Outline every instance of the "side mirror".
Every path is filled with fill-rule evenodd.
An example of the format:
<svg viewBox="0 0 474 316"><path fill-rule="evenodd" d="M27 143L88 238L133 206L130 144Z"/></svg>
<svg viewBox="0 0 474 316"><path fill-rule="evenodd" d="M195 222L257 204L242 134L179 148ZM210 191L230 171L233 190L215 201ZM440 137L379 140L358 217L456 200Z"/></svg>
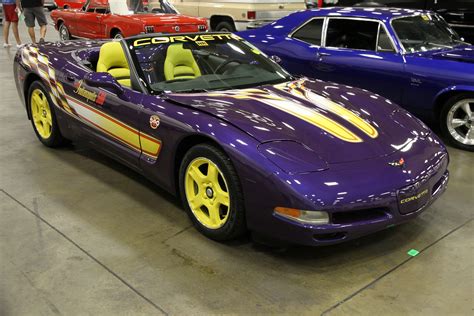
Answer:
<svg viewBox="0 0 474 316"><path fill-rule="evenodd" d="M275 62L275 63L280 64L282 60L281 59L280 57L276 55L272 55L271 57L270 55L270 59Z"/></svg>
<svg viewBox="0 0 474 316"><path fill-rule="evenodd" d="M103 72L97 73L99 72L92 72L84 75L84 82L88 85L92 87L100 88L104 88L113 92L120 96L124 93L124 89L113 76L108 73Z"/></svg>

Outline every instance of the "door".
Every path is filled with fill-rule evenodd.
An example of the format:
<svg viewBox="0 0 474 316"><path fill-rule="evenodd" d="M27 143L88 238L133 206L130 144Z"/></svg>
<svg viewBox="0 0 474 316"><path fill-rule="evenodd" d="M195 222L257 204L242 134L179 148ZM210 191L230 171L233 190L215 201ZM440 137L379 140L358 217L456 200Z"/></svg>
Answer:
<svg viewBox="0 0 474 316"><path fill-rule="evenodd" d="M100 18L95 12L95 7L89 5L86 9L81 11L77 11L75 15L75 31L74 35L79 37L88 38L96 38L97 35L100 29Z"/></svg>
<svg viewBox="0 0 474 316"><path fill-rule="evenodd" d="M381 95L398 103L402 102L402 93L407 83L402 55L397 51L384 25L376 20L349 18L329 18L327 22L327 31L325 36L324 47L320 48L316 57L318 73L323 80L354 86L366 89Z"/></svg>
<svg viewBox="0 0 474 316"><path fill-rule="evenodd" d="M66 98L72 114L76 119L78 131L75 132L88 142L91 146L136 169L139 165L139 159L141 154L140 135L138 125L138 114L141 109L140 105L143 94L123 86L123 94L111 88L99 88L90 86L83 80L77 78L83 78L87 73L82 67L69 63L63 69Z"/></svg>
<svg viewBox="0 0 474 316"><path fill-rule="evenodd" d="M322 39L322 34L324 22L324 18L312 18L294 31L290 36L267 47L261 47L270 55L274 55L282 58L281 64L284 68L289 70L294 74L303 74L310 78L319 78L319 74L317 70L317 61L314 57L318 54Z"/></svg>

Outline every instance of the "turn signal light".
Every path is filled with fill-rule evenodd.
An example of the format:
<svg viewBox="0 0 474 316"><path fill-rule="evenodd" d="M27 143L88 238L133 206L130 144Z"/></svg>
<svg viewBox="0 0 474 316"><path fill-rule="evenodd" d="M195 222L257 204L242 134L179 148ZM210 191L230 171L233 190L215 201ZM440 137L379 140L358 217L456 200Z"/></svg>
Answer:
<svg viewBox="0 0 474 316"><path fill-rule="evenodd" d="M274 210L275 213L286 218L297 221L302 223L315 224L319 225L324 224L329 224L329 216L327 212L321 211L309 211L296 209L292 208L282 207L276 207Z"/></svg>
<svg viewBox="0 0 474 316"><path fill-rule="evenodd" d="M256 18L256 11L247 11L247 19L251 20L255 20Z"/></svg>

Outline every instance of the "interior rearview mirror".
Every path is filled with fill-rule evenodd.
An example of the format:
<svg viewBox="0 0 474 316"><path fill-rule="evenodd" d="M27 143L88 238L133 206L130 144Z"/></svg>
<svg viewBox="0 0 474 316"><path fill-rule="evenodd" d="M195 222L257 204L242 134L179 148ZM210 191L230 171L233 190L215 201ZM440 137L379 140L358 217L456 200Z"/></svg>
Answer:
<svg viewBox="0 0 474 316"><path fill-rule="evenodd" d="M84 82L88 85L92 87L100 88L104 88L110 91L115 93L120 96L124 93L124 89L112 75L108 73L104 72L92 72L84 75Z"/></svg>

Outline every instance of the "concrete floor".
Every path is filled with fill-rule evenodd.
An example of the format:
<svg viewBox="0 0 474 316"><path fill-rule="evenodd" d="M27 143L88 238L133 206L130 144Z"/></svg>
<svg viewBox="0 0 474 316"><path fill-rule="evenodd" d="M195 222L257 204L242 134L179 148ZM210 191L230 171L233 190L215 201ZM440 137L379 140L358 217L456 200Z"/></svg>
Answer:
<svg viewBox="0 0 474 316"><path fill-rule="evenodd" d="M221 244L208 240L195 231L177 200L140 176L108 158L89 149L75 146L55 151L42 146L36 138L18 98L12 78L12 60L16 49L0 49L0 315L89 314L93 315L210 314L261 314L266 313L326 315L352 314L393 315L402 314L473 315L474 256L473 237L474 154L450 148L452 177L448 191L437 203L413 222L346 244L324 248L293 247L283 251L265 249L246 240L231 244ZM421 252L417 257L409 257L406 252L413 248ZM50 27L47 39L58 39L57 33Z"/></svg>

